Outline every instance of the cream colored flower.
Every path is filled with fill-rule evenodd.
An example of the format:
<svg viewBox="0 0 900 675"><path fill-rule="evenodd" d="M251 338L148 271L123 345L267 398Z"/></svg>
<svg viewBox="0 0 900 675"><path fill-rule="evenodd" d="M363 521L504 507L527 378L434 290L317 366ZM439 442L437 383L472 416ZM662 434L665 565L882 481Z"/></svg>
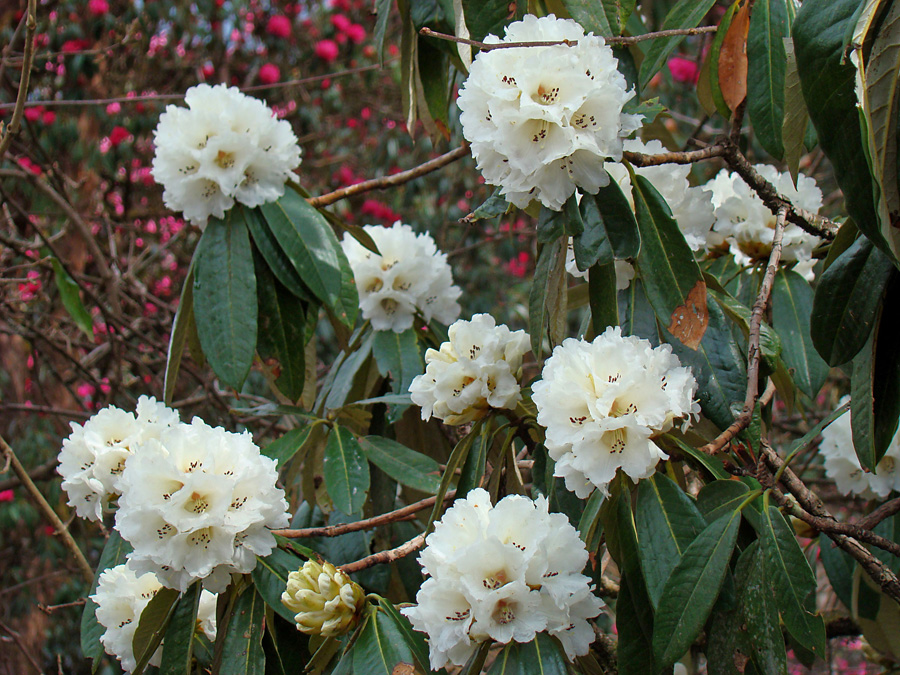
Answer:
<svg viewBox="0 0 900 675"><path fill-rule="evenodd" d="M337 636L346 633L356 624L365 603L365 595L361 587L350 579L344 572L335 568L331 563L308 560L300 569L289 574L286 590L282 595L281 601L290 611L294 612L297 629L305 633L327 637Z"/></svg>

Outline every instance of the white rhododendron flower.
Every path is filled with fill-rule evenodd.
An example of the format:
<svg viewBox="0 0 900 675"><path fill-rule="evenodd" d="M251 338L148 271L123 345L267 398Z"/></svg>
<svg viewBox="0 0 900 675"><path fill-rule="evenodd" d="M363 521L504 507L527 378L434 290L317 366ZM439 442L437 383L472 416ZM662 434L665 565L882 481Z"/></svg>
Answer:
<svg viewBox="0 0 900 675"><path fill-rule="evenodd" d="M609 328L592 342L569 338L557 347L544 365L542 379L532 385L533 398L538 410L537 421L546 428L546 446L555 463L555 475L564 478L568 489L583 499L596 488L605 493L620 467L633 481L652 475L658 461L668 457L652 440L654 436L670 429L675 419L684 418L687 426L691 415L699 413L699 405L694 399L697 383L690 369L682 366L667 343L653 349L649 341L633 336L623 337L619 326Z"/></svg>
<svg viewBox="0 0 900 675"><path fill-rule="evenodd" d="M417 630L429 635L430 665L435 670L448 664L463 665L481 642L490 639L503 643L532 641L537 633L545 631L558 638L570 659L587 653L595 634L587 620L598 615L603 604L593 593L588 578L581 573L589 557L584 545L564 514L550 513L544 496L535 501L516 495L506 496L493 508L488 493L481 488L470 491L465 499L459 499L449 508L428 537L419 561L428 577L416 596L417 605L400 610Z"/></svg>
<svg viewBox="0 0 900 675"><path fill-rule="evenodd" d="M767 259L770 253L777 218L738 174L724 169L703 188L710 192L715 211L716 220L714 231L724 238L739 265ZM789 172L780 172L771 165L758 164L753 167L794 205L816 214L822 204L822 194L813 178L799 174L796 188ZM795 270L808 280L814 279L812 251L818 240L795 225L787 223L783 237L782 261L796 261Z"/></svg>
<svg viewBox="0 0 900 675"><path fill-rule="evenodd" d="M839 491L845 495L856 494L866 498L885 498L894 490L900 490L900 433L896 434L883 458L877 463L875 473L864 470L859 462L853 445L850 412L848 411L829 425L823 430L818 452L824 457L824 466L827 477L834 481ZM849 401L849 397L845 397L840 401L841 405Z"/></svg>
<svg viewBox="0 0 900 675"><path fill-rule="evenodd" d="M369 320L374 330L392 330L399 333L412 327L416 310L421 313L426 322L433 318L447 325L457 319L461 310L457 301L462 291L453 284L452 273L445 254L438 251L433 238L427 233L416 234L411 226L398 222L390 227L367 225L362 228L371 236L381 254L370 251L349 235L343 238L342 246L352 269L358 292L363 318Z"/></svg>
<svg viewBox="0 0 900 675"><path fill-rule="evenodd" d="M141 396L138 401L136 415L113 406L102 409L82 425L71 422L72 433L63 443L59 456L59 473L63 477L62 488L67 493L69 505L75 508L78 515L89 520L101 521L103 509L113 496L121 493L120 479L126 460L141 443L151 438L158 438L162 431L179 422L178 413L151 397Z"/></svg>
<svg viewBox="0 0 900 675"><path fill-rule="evenodd" d="M221 218L237 201L251 208L276 200L284 194L284 184L299 165L301 152L290 124L286 121L277 119L264 102L241 93L236 87L200 85L189 88L185 95L188 108L168 105L154 133L156 149L152 169L153 178L164 187L163 200L168 208L183 212L185 218L203 228L210 216Z"/></svg>
<svg viewBox="0 0 900 675"><path fill-rule="evenodd" d="M478 53L457 101L464 137L471 142L472 154L487 183L501 187L500 193L522 209L535 199L551 209L559 210L577 187L592 194L608 183L603 160L622 158L622 140L640 126L640 116L622 114L623 105L633 97L610 49L601 37L586 35L580 25L571 19L557 19L553 14L540 18L530 15L508 26L503 40L489 34L485 43L552 41L571 40L578 45L496 49Z"/></svg>
<svg viewBox="0 0 900 675"><path fill-rule="evenodd" d="M116 528L135 549L128 560L135 569L153 571L166 586L184 591L192 580L199 578L210 591L221 592L228 585L231 573L248 573L256 566L256 556L267 556L275 546L275 540L268 528L285 527L289 521L284 493L277 485L276 461L262 455L248 432L238 434L210 427L197 417L189 424L180 424L164 431L159 438L149 440L128 460L121 478L122 492L116 517Z"/></svg>
<svg viewBox="0 0 900 675"><path fill-rule="evenodd" d="M519 380L523 357L529 348L529 335L523 331L510 331L506 325L497 325L493 317L487 314L477 314L469 321L461 320L454 323L448 330L449 341L442 344L440 350L428 349L425 355L426 371L413 380L409 389L413 403L422 407L422 419L427 420L434 416L451 425L464 424L481 418L492 408L513 409L521 399Z"/></svg>
<svg viewBox="0 0 900 675"><path fill-rule="evenodd" d="M126 672L132 672L136 666L136 656L133 651L133 640L142 612L162 586L156 576L151 573L136 574L126 563L105 570L100 574L95 594L89 597L97 604L96 619L106 630L100 639L107 653L117 657ZM216 595L204 590L201 595L197 619L199 626L209 640L216 640ZM161 644L149 661L150 665L159 666L162 654Z"/></svg>

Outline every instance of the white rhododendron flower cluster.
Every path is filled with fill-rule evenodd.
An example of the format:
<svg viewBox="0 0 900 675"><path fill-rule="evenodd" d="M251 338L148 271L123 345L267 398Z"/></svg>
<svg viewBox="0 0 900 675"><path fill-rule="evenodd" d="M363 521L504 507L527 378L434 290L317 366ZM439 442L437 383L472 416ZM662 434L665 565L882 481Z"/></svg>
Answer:
<svg viewBox="0 0 900 675"><path fill-rule="evenodd" d="M413 403L420 406L423 421L435 416L450 425L464 424L481 418L492 408L514 409L521 398L519 381L523 357L529 348L529 335L522 330L512 331L505 325L497 325L493 317L487 314L477 314L469 321L461 320L454 323L448 330L449 341L442 344L440 350L428 349L425 355L426 371L414 379L409 389Z"/></svg>
<svg viewBox="0 0 900 675"><path fill-rule="evenodd" d="M304 633L329 637L341 635L349 631L356 623L365 604L365 593L361 587L350 579L348 575L328 562L321 563L314 560L307 560L300 569L289 572L286 588L281 597L281 601L290 611L296 613L294 618L298 630Z"/></svg>
<svg viewBox="0 0 900 675"><path fill-rule="evenodd" d="M290 124L286 121L277 119L264 102L242 93L235 87L200 85L189 88L185 95L188 108L168 105L154 133L156 150L151 171L154 179L164 187L163 199L167 207L183 212L185 218L202 228L210 216L221 218L237 201L251 208L276 200L284 194L284 184L299 165L301 152Z"/></svg>
<svg viewBox="0 0 900 675"><path fill-rule="evenodd" d="M839 491L845 495L856 494L866 498L885 498L894 490L900 490L900 434L895 435L886 453L876 466L875 473L864 470L860 464L853 445L850 412L848 411L824 429L818 451L824 458L824 466L827 477L834 481ZM841 401L841 405L849 401L849 397L844 397Z"/></svg>
<svg viewBox="0 0 900 675"><path fill-rule="evenodd" d="M620 326L609 328L592 342L569 338L556 347L544 366L541 380L532 385L533 398L538 410L537 421L546 428L546 446L555 463L555 475L564 478L567 488L581 498L586 497L596 488L605 493L620 467L633 481L652 475L658 461L668 457L653 441L653 437L671 428L676 419L683 418L686 426L690 421L690 416L699 413L699 405L694 399L697 383L689 367L683 367L667 343L653 349L649 341L633 336L622 336Z"/></svg>
<svg viewBox="0 0 900 675"><path fill-rule="evenodd" d="M723 238L738 263L743 264L768 258L773 240L776 217L753 190L743 180L738 174L724 169L703 188L710 192L715 211L716 222L713 229L716 234ZM796 188L789 172L779 172L774 166L759 164L753 167L785 197L796 206L816 214L822 204L822 194L813 178L799 174ZM787 261L796 261L795 270L808 280L814 279L812 251L817 243L816 238L794 225L787 224L783 237L782 260Z"/></svg>
<svg viewBox="0 0 900 675"><path fill-rule="evenodd" d="M436 525L434 532L429 535L419 561L428 577L416 595L417 606L401 609L416 629L429 635L430 663L433 670L449 664L463 665L481 642L491 639L501 643L532 641L537 633L545 631L559 639L570 659L587 653L595 634L587 619L598 616L603 604L593 593L588 578L581 573L589 558L583 542L564 514L549 512L547 500L541 496L536 502L521 496L508 496L492 507L488 493L481 488L470 491L465 499L458 499Z"/></svg>
<svg viewBox="0 0 900 675"><path fill-rule="evenodd" d="M140 444L152 438L158 438L162 431L179 423L179 414L151 397L141 396L138 401L136 415L113 406L101 410L82 425L71 422L72 434L64 441L59 457L59 473L63 478L62 487L68 496L68 502L80 517L96 521L101 520L103 511L112 497L121 493L121 477L126 461Z"/></svg>
<svg viewBox="0 0 900 675"><path fill-rule="evenodd" d="M432 319L448 324L459 318L460 308L457 301L462 291L453 284L452 273L445 254L438 251L433 239L428 233L416 234L411 227L398 221L391 227L367 225L363 228L376 244L380 255L370 251L349 235L343 238L342 247L349 261L357 287L363 318L369 320L374 330L392 330L399 333L412 327L415 314L419 310L426 322Z"/></svg>
<svg viewBox="0 0 900 675"><path fill-rule="evenodd" d="M276 461L261 455L249 432L239 434L211 427L195 417L191 424L179 424L144 444L126 463L121 479L122 492L116 517L116 528L135 549L128 560L135 569L153 571L166 586L184 591L192 581L199 578L210 591L221 592L228 586L231 573L248 573L256 566L256 555L267 556L275 546L275 540L268 528L286 527L289 521L284 493L277 485Z"/></svg>
<svg viewBox="0 0 900 675"><path fill-rule="evenodd" d="M640 116L622 113L624 104L633 97L610 49L601 37L588 34L572 19L557 19L553 14L540 18L530 15L508 26L503 40L489 34L485 43L552 41L568 40L578 44L522 48L503 48L479 52L457 101L464 137L471 142L472 154L487 183L501 187L500 193L521 209L536 199L550 209L559 210L577 187L592 194L608 183L603 160L622 158L622 140L640 126Z"/></svg>
<svg viewBox="0 0 900 675"><path fill-rule="evenodd" d="M100 574L95 594L89 597L97 604L96 619L106 630L100 639L107 653L116 656L125 672L132 672L136 666L136 656L133 650L133 639L143 610L162 586L156 576L150 573L136 574L126 563L105 570ZM216 640L216 595L203 589L200 600L197 618L199 626L209 640ZM161 644L149 661L150 665L159 666L162 653Z"/></svg>

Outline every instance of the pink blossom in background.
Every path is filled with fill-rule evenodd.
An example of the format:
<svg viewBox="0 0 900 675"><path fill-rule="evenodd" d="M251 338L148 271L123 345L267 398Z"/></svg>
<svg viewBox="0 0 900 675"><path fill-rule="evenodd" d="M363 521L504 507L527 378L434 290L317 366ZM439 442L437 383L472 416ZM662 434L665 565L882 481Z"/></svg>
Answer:
<svg viewBox="0 0 900 675"><path fill-rule="evenodd" d="M526 278L528 271L528 265L530 258L529 252L524 251L520 251L517 257L510 260L505 264L506 271L512 276L518 278Z"/></svg>
<svg viewBox="0 0 900 675"><path fill-rule="evenodd" d="M26 120L30 122L36 122L41 119L44 110L43 106L35 106L33 107L26 107L23 113Z"/></svg>
<svg viewBox="0 0 900 675"><path fill-rule="evenodd" d="M681 57L675 56L669 59L667 65L672 77L676 82L686 84L695 84L699 76L699 68L694 61Z"/></svg>
<svg viewBox="0 0 900 675"><path fill-rule="evenodd" d="M335 14L330 17L331 23L338 31L345 32L349 29L352 23L349 18L342 14Z"/></svg>
<svg viewBox="0 0 900 675"><path fill-rule="evenodd" d="M121 110L121 104L117 102L114 102L107 105L106 110L107 115L113 115L118 114Z"/></svg>
<svg viewBox="0 0 900 675"><path fill-rule="evenodd" d="M95 16L102 16L109 12L110 8L107 0L89 0L87 7L89 13Z"/></svg>
<svg viewBox="0 0 900 675"><path fill-rule="evenodd" d="M336 42L327 38L316 43L314 50L315 55L329 63L337 59L339 52L339 48Z"/></svg>
<svg viewBox="0 0 900 675"><path fill-rule="evenodd" d="M275 37L286 39L290 38L292 31L292 27L290 19L283 15L276 14L271 16L268 20L266 27L266 32Z"/></svg>
<svg viewBox="0 0 900 675"><path fill-rule="evenodd" d="M88 399L93 396L96 392L96 388L92 384L88 383L80 383L76 388L76 394L83 399Z"/></svg>
<svg viewBox="0 0 900 675"><path fill-rule="evenodd" d="M400 219L400 215L395 212L388 206L374 199L368 199L364 201L360 211L361 215L370 217L375 220L382 221L382 223L392 223Z"/></svg>
<svg viewBox="0 0 900 675"><path fill-rule="evenodd" d="M208 79L212 77L215 73L215 69L211 62L203 65L201 69L201 73L204 79Z"/></svg>
<svg viewBox="0 0 900 675"><path fill-rule="evenodd" d="M30 173L34 175L42 175L42 170L39 165L33 162L27 157L21 157L18 161L21 167Z"/></svg>
<svg viewBox="0 0 900 675"><path fill-rule="evenodd" d="M0 503L6 503L14 501L14 494L12 489L8 489L6 490L0 491Z"/></svg>
<svg viewBox="0 0 900 675"><path fill-rule="evenodd" d="M117 146L129 138L130 134L128 130L121 126L115 126L109 135L110 142L113 146Z"/></svg>
<svg viewBox="0 0 900 675"><path fill-rule="evenodd" d="M336 9L344 11L350 11L351 8L349 0L330 0L330 6L332 9Z"/></svg>
<svg viewBox="0 0 900 675"><path fill-rule="evenodd" d="M86 49L91 45L90 41L83 39L74 39L64 42L61 46L60 51L64 53L72 53L82 51Z"/></svg>
<svg viewBox="0 0 900 675"><path fill-rule="evenodd" d="M346 34L353 43L359 44L366 39L366 32L364 27L359 24L353 24L346 30Z"/></svg>
<svg viewBox="0 0 900 675"><path fill-rule="evenodd" d="M49 110L44 112L41 116L41 122L45 125L51 125L55 122L56 118L56 113Z"/></svg>
<svg viewBox="0 0 900 675"><path fill-rule="evenodd" d="M274 64L270 63L266 63L259 69L258 79L264 84L273 84L280 81L281 76L280 69Z"/></svg>

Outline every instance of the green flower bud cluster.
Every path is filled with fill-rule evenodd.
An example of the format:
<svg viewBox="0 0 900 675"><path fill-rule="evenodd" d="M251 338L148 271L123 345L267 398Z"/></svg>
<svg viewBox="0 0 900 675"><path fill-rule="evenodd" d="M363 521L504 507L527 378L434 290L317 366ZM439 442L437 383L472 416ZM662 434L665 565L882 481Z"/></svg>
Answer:
<svg viewBox="0 0 900 675"><path fill-rule="evenodd" d="M294 612L298 630L308 634L314 634L328 637L340 635L349 631L357 621L365 602L365 595L361 587L350 579L347 574L327 562L321 563L310 559L300 569L289 574L286 590L282 595L281 601L290 611Z"/></svg>

